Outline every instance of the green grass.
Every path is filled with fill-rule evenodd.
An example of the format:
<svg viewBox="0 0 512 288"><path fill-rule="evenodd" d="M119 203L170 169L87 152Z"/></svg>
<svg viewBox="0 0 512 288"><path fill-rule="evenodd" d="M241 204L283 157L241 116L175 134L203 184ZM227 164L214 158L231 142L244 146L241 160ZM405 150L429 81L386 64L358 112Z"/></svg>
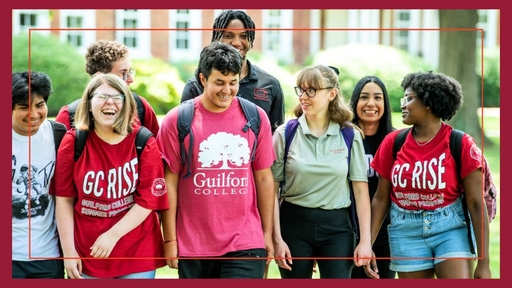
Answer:
<svg viewBox="0 0 512 288"><path fill-rule="evenodd" d="M490 113L484 113L484 132L496 145L489 147L484 147L484 152L492 171L493 179L497 187L499 193L501 193L500 184L500 139L499 134L500 128L499 113L497 116ZM496 217L490 224L490 262L492 278L499 279L500 277L500 197L498 193L497 208L498 206ZM177 270L164 267L157 270L156 278L178 278ZM278 279L280 276L278 268L273 260L268 272L268 278L273 279ZM400 113L393 113L392 118L395 128L399 129L407 126L402 124ZM314 273L313 278L317 278L319 277L318 273Z"/></svg>

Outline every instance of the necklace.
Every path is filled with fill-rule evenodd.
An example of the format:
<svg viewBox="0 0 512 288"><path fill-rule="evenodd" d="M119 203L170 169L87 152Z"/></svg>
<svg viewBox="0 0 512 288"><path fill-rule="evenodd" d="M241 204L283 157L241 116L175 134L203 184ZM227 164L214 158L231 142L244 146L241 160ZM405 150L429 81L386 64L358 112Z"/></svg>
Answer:
<svg viewBox="0 0 512 288"><path fill-rule="evenodd" d="M435 134L434 137L433 137L429 140L427 142L421 143L418 142L415 137L413 137L418 146L424 146L431 142L435 137Z"/></svg>
<svg viewBox="0 0 512 288"><path fill-rule="evenodd" d="M436 136L440 129L441 128L439 128L435 135L427 141L422 143L419 143L416 138L415 135L415 133L413 133L413 137L415 141L418 146L424 146L431 142Z"/></svg>

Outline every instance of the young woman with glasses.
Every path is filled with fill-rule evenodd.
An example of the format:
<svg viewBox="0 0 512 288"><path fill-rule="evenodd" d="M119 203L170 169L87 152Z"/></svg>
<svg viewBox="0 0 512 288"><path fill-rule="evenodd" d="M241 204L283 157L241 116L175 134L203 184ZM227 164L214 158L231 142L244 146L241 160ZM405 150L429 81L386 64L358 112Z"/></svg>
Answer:
<svg viewBox="0 0 512 288"><path fill-rule="evenodd" d="M76 113L75 124L76 128L67 132L63 139L58 152L56 170L56 212L57 226L64 256L64 261L67 277L72 279L91 278L154 278L156 269L166 265L163 255L163 240L157 211L168 209L162 159L154 136L149 137L139 159L135 146L136 135L141 127L133 124L136 116L136 105L133 96L125 82L118 76L111 74L99 74L91 79L84 92ZM74 156L76 129L87 132L86 141L81 156L75 161Z"/></svg>
<svg viewBox="0 0 512 288"><path fill-rule="evenodd" d="M296 133L291 143L287 157L284 159L285 140L284 135L286 123L278 127L273 136L273 142L276 158L272 168L274 176L276 195L280 195L280 207L277 200L274 216L274 233L275 257L282 278L312 278L314 260L318 263L320 278L349 278L354 265L361 266L369 262L372 253L370 245L370 203L367 182L367 171L362 140L362 134L359 128L349 122L353 118L353 113L342 97L336 68L322 65L306 67L298 75L295 91L300 100L294 112L299 124ZM356 235L351 222L348 208L351 204L348 173L353 187L356 203L357 215L359 220L360 240L356 247ZM347 126L355 131L351 151L350 168L347 164L348 150L339 128ZM278 187L284 179L284 184L281 192Z"/></svg>

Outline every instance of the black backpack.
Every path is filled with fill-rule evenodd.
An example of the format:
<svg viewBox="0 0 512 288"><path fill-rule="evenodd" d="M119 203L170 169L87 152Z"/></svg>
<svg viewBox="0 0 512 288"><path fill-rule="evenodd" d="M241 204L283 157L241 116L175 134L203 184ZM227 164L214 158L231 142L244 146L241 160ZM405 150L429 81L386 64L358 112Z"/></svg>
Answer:
<svg viewBox="0 0 512 288"><path fill-rule="evenodd" d="M144 126L145 113L145 109L141 99L140 98L135 92L131 92L134 98L136 103L138 116L142 127L143 126ZM79 104L81 99L77 99L68 105L68 109L70 125L71 128L75 128L74 123L74 118L76 110Z"/></svg>
<svg viewBox="0 0 512 288"><path fill-rule="evenodd" d="M136 135L135 144L137 152L137 159L140 159L140 156L146 144L148 139L153 135L151 131L145 127L141 126ZM74 157L75 163L79 159L83 151L87 137L88 131L77 129L75 129L76 137L74 147Z"/></svg>
<svg viewBox="0 0 512 288"><path fill-rule="evenodd" d="M194 112L194 99L190 99L181 103L178 107L178 135L180 143L180 152L182 165L187 164L187 172L183 179L188 178L191 174L190 167L191 153L187 154L184 145L184 140L186 136L190 134L189 151L192 151L194 137L190 130ZM249 128L252 129L255 135L255 139L251 155L251 161L254 160L261 120L257 108L255 104L247 100L237 96L238 100L246 118L247 122L242 129L242 131L247 132Z"/></svg>
<svg viewBox="0 0 512 288"><path fill-rule="evenodd" d="M52 127L54 138L56 154L57 152L63 137L66 134L67 130L66 126L64 124L57 122L53 120L49 120L52 125Z"/></svg>

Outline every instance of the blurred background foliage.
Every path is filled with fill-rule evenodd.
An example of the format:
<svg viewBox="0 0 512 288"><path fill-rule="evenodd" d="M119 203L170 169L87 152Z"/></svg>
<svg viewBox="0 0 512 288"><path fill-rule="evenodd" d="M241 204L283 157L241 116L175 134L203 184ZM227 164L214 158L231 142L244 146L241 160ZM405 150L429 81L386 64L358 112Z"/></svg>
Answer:
<svg viewBox="0 0 512 288"><path fill-rule="evenodd" d="M299 101L292 90L296 83L296 74L304 66L314 64L323 64L337 67L340 71L339 78L343 96L349 101L355 83L365 75L376 75L384 81L391 99L391 107L394 112L400 111L399 99L404 94L400 84L406 73L436 69L431 67L420 57L411 55L401 50L392 47L379 45L349 44L321 51L315 55L310 55L303 66L295 65L285 65L264 57L257 51L251 51L248 55L249 60L274 76L280 81L285 98L285 110L288 114ZM52 79L54 91L49 102L49 117L55 117L61 107L80 97L89 79L85 71L85 57L73 47L60 41L56 36L44 36L33 32L29 43L28 35L24 34L12 37L12 72L28 70L30 61L30 70L46 72ZM157 58L141 59L132 59L132 65L137 71L134 83L129 86L133 91L147 99L157 114L162 115L180 103L181 93L186 82L193 77L198 61L184 61L171 64ZM476 55L477 63L475 70L480 80L483 69L484 107L498 107L500 103L500 50L485 49L483 54L484 64L482 69L480 49Z"/></svg>

